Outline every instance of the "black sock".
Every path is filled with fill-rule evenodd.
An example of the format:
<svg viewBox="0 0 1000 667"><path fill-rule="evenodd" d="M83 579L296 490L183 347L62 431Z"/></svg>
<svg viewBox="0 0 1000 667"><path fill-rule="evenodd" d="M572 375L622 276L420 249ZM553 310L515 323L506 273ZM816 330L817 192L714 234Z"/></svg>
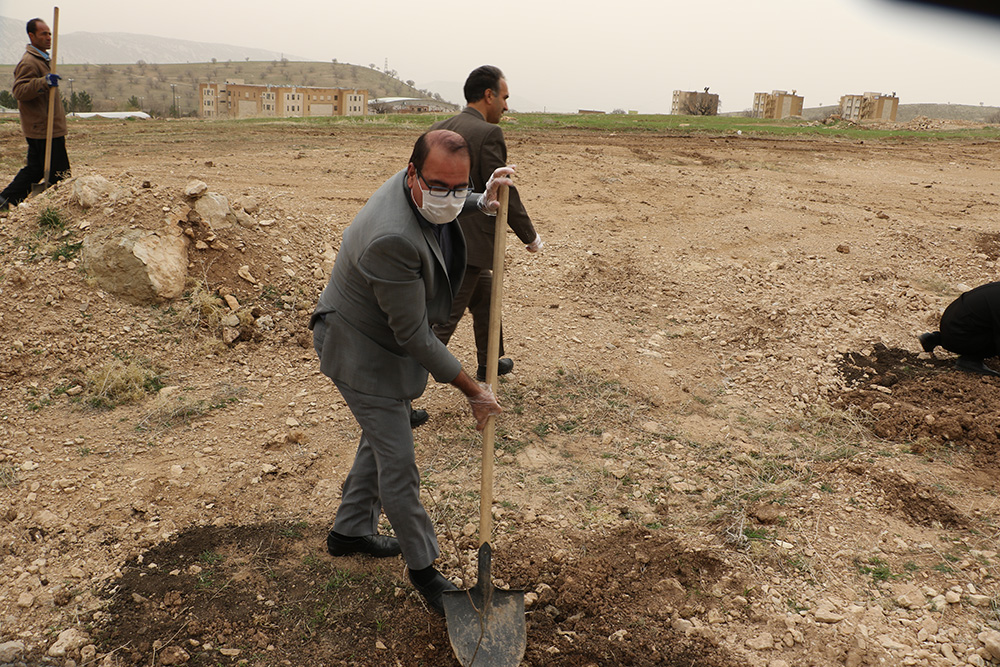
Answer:
<svg viewBox="0 0 1000 667"><path fill-rule="evenodd" d="M348 536L342 534L335 531L331 531L331 534L337 539L343 542L354 542L360 539L360 537L356 537Z"/></svg>
<svg viewBox="0 0 1000 667"><path fill-rule="evenodd" d="M436 569L432 566L419 570L409 569L409 575L412 582L418 585L425 585L431 582L437 574Z"/></svg>

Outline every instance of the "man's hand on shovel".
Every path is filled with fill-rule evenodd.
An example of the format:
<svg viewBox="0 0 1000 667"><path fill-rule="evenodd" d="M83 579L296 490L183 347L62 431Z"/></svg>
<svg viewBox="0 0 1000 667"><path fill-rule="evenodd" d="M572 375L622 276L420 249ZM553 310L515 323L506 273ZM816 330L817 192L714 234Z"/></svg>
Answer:
<svg viewBox="0 0 1000 667"><path fill-rule="evenodd" d="M490 416L499 415L502 411L490 386L485 384L478 384L480 390L479 394L466 396L467 398L477 423L477 431L483 431Z"/></svg>
<svg viewBox="0 0 1000 667"><path fill-rule="evenodd" d="M477 430L483 431L490 416L499 415L502 411L490 386L476 382L465 371L460 371L459 375L450 383L463 392L469 403L477 424Z"/></svg>
<svg viewBox="0 0 1000 667"><path fill-rule="evenodd" d="M515 172L516 165L508 165L510 166L500 167L495 170L488 180L485 187L486 191L481 194L477 204L480 211L490 216L495 216L500 208L499 196L498 195L500 187L504 185L509 186L514 186L511 177Z"/></svg>

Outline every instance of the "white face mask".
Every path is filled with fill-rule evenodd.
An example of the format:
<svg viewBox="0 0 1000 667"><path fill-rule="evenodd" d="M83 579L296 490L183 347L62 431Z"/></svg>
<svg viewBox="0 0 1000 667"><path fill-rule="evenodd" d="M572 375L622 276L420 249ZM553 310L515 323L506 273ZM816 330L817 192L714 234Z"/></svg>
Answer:
<svg viewBox="0 0 1000 667"><path fill-rule="evenodd" d="M418 185L421 191L423 204L419 208L421 215L429 222L439 225L447 224L455 220L465 204L465 199L457 198L453 196L441 197L431 196L428 190Z"/></svg>

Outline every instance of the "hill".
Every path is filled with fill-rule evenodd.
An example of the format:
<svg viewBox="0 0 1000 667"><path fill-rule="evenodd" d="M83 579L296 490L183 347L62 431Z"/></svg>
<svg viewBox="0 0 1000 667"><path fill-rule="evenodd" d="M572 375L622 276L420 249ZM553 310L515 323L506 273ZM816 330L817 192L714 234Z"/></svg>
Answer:
<svg viewBox="0 0 1000 667"><path fill-rule="evenodd" d="M199 84L203 82L222 82L228 79L241 79L247 83L368 89L370 97L394 96L409 97L434 97L432 92L415 88L412 81L403 82L375 69L344 63L300 62L276 59L268 61L227 61L192 63L75 64L58 66L58 72L63 77L64 97L68 99L71 93L87 92L94 101L94 110L102 111L123 110L128 99L134 96L140 101L143 110L154 115L169 115L175 94L179 115L191 115L197 112ZM10 90L13 82L13 69L0 67L0 90Z"/></svg>
<svg viewBox="0 0 1000 667"><path fill-rule="evenodd" d="M59 35L59 56L60 66L64 63L134 63L140 60L148 62L171 63L204 62L214 58L218 60L270 60L275 59L306 60L301 57L276 52L265 49L224 44L198 42L127 33L105 33L73 32ZM14 64L22 57L26 42L25 21L0 16L0 63Z"/></svg>

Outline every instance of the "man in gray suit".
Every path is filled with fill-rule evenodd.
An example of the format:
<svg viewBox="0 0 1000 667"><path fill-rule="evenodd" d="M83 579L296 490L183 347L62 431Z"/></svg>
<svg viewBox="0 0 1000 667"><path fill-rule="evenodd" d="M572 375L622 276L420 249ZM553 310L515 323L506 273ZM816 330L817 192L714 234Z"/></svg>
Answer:
<svg viewBox="0 0 1000 667"><path fill-rule="evenodd" d="M466 80L463 91L468 104L458 115L433 125L431 129L449 129L462 135L470 147L472 184L477 191L482 191L495 169L506 166L507 150L502 129L497 125L507 108L508 88L504 75L498 67L486 65L473 70ZM462 284L452 303L452 309L447 321L434 326L435 335L447 345L467 307L472 314L478 364L477 376L480 381L485 379L491 296L495 225L494 219L475 209L460 215L459 220L468 245L467 266ZM509 193L508 224L530 252L537 252L543 245L522 203L516 188L511 187ZM513 367L513 360L504 357L502 330L497 375L509 373Z"/></svg>
<svg viewBox="0 0 1000 667"><path fill-rule="evenodd" d="M430 328L433 323L446 321L465 266L465 242L456 218L465 205L496 213L496 190L512 170L502 170L488 185L488 194L480 198L471 196L469 148L459 134L441 130L426 133L417 140L408 167L388 180L372 196L345 231L329 283L323 291L310 322L322 372L333 380L363 430L354 463L343 485L342 500L326 544L333 557L359 553L381 558L403 554L411 581L433 609L443 615L441 592L456 588L432 566L440 551L432 522L419 500L420 475L416 465L410 418L410 401L424 392L429 373L439 382L451 383L466 395L480 430L490 415L501 411L490 388L473 380ZM398 537L377 534L380 511L384 512Z"/></svg>

